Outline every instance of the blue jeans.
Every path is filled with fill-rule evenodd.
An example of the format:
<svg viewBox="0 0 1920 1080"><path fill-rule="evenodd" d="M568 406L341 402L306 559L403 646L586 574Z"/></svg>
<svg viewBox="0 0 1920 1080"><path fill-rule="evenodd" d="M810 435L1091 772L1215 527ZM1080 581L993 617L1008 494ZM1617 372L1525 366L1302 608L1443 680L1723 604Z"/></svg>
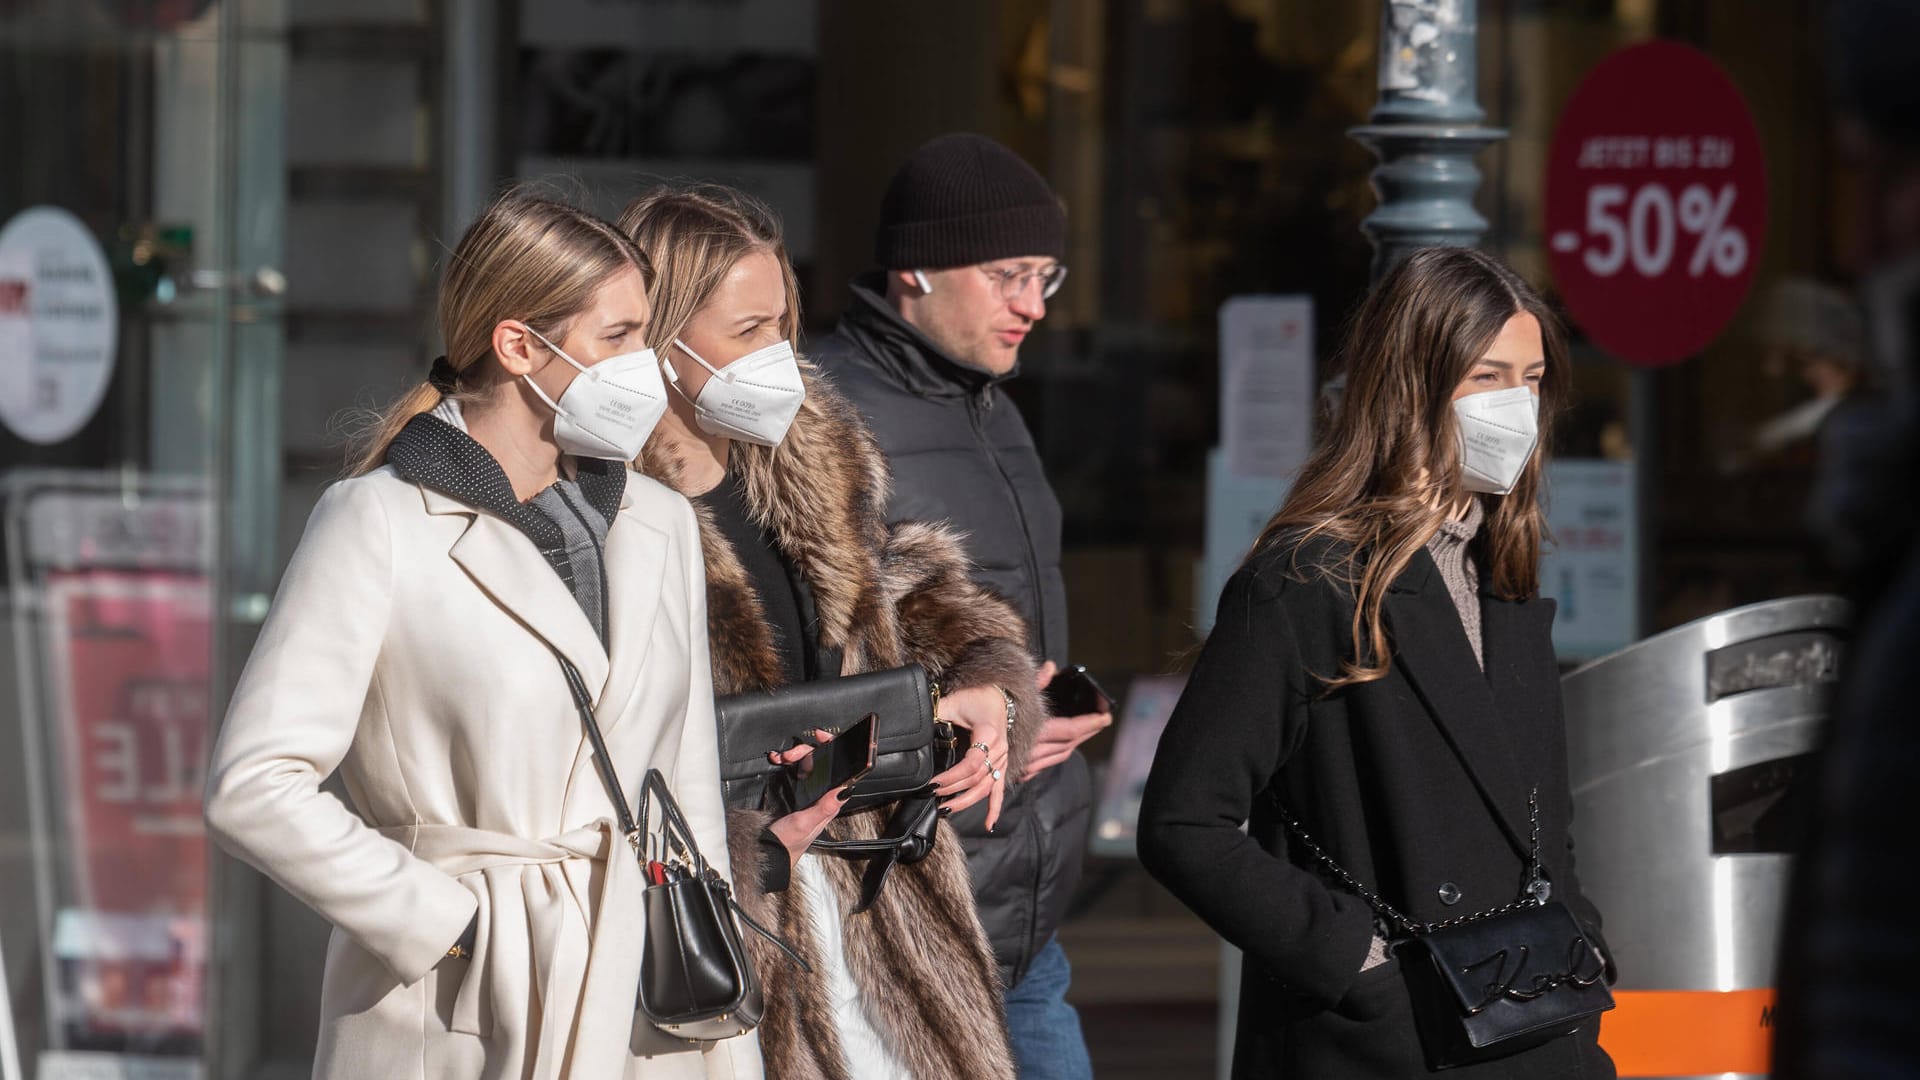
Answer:
<svg viewBox="0 0 1920 1080"><path fill-rule="evenodd" d="M1092 1080L1092 1068L1076 1010L1064 999L1071 980L1071 969L1063 949L1055 937L1034 957L1023 980L1005 996L1009 1036L1021 1080Z"/></svg>

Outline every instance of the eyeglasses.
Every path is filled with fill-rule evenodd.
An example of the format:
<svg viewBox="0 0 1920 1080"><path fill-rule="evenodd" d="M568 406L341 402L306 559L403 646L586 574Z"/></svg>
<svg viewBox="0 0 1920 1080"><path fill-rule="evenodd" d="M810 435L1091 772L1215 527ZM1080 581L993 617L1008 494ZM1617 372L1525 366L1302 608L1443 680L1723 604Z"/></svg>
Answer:
<svg viewBox="0 0 1920 1080"><path fill-rule="evenodd" d="M1068 269L1064 264L1055 263L1046 268L1032 271L985 266L977 267L983 273L994 280L1001 300L1010 302L1025 294L1032 283L1036 281L1040 282L1042 299L1049 299L1054 296L1067 276Z"/></svg>

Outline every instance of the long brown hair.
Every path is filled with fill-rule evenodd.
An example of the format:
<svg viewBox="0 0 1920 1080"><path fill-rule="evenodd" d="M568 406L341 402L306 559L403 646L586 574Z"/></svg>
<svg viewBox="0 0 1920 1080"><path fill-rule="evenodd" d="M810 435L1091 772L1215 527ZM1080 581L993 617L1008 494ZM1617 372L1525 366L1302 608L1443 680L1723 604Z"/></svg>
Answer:
<svg viewBox="0 0 1920 1080"><path fill-rule="evenodd" d="M1496 259L1467 247L1421 249L1405 258L1374 287L1348 326L1341 352L1347 383L1338 416L1302 468L1279 512L1270 520L1252 550L1256 554L1277 546L1299 546L1319 536L1338 541L1342 554L1330 564L1296 568L1322 573L1354 590L1353 653L1336 676L1320 676L1328 690L1380 679L1389 670L1390 652L1381 612L1386 592L1464 497L1452 395L1512 316L1530 313L1540 324L1546 365L1540 388L1540 434L1534 455L1509 495L1485 497L1487 514L1481 546L1496 595L1512 601L1537 592L1540 549L1546 530L1538 493L1554 416L1568 381L1567 353L1562 325L1536 292Z"/></svg>
<svg viewBox="0 0 1920 1080"><path fill-rule="evenodd" d="M625 233L591 214L519 186L500 196L470 225L449 257L439 294L438 315L448 363L456 376L455 389L448 395L423 381L372 419L349 471L355 476L380 468L394 438L414 416L434 409L446 395L468 405L488 401L508 376L493 357L492 334L501 319L520 319L553 342L564 338L566 323L592 305L595 292L618 272L632 267L645 275L650 268L642 252Z"/></svg>

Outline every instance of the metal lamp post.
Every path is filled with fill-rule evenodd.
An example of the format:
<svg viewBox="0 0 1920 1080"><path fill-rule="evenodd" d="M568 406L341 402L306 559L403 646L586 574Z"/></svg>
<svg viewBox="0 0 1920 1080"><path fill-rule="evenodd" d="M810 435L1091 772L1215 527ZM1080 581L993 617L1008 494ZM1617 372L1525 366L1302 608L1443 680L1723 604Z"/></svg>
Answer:
<svg viewBox="0 0 1920 1080"><path fill-rule="evenodd" d="M1366 124L1348 132L1381 159L1370 180L1380 204L1361 224L1376 249L1371 272L1375 281L1408 252L1426 246L1476 244L1488 229L1488 221L1474 209L1473 198L1482 176L1474 160L1483 147L1506 137L1506 130L1481 125L1485 114L1476 101L1477 0L1383 0L1378 79L1379 99Z"/></svg>

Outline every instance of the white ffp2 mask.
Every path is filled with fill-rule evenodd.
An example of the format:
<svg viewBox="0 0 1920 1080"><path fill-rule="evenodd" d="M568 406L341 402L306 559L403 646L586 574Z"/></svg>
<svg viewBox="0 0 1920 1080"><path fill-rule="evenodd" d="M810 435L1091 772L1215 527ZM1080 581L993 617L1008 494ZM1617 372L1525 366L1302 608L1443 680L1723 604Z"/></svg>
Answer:
<svg viewBox="0 0 1920 1080"><path fill-rule="evenodd" d="M707 434L772 447L781 442L805 400L805 387L791 343L781 341L738 358L723 369L716 369L677 338L672 344L700 364L711 375L697 397L687 399L694 405L696 424ZM665 363L667 377L685 398L671 361Z"/></svg>
<svg viewBox="0 0 1920 1080"><path fill-rule="evenodd" d="M665 390L655 352L650 348L613 356L586 368L531 327L527 329L578 372L556 403L528 376L522 376L537 395L555 411L554 440L563 452L584 457L631 462L638 455L667 406Z"/></svg>
<svg viewBox="0 0 1920 1080"><path fill-rule="evenodd" d="M1529 461L1538 438L1538 397L1529 386L1478 393L1452 400L1459 431L1463 487L1470 492L1504 495L1511 491Z"/></svg>

